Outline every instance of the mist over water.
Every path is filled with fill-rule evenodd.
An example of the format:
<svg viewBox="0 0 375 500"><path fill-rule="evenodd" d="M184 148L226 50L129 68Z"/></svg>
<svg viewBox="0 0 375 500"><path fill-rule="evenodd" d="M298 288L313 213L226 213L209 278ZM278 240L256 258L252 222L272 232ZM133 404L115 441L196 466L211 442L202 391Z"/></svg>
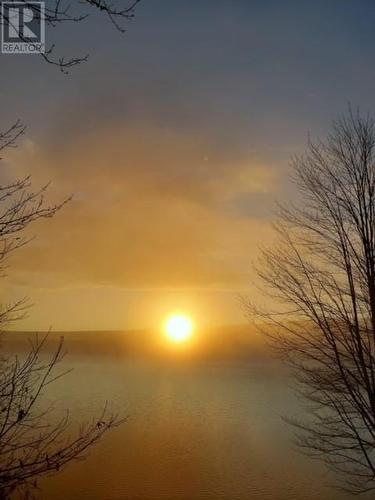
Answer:
<svg viewBox="0 0 375 500"><path fill-rule="evenodd" d="M301 405L291 391L288 371L256 340L243 344L242 331L217 332L217 343L212 341L212 351L200 348L200 353L186 355L160 351L158 357L147 352L129 337L136 334L94 332L66 334L67 355L63 364L64 369L75 368L72 372L57 381L46 396L46 400L54 400L57 412L69 407L74 420L92 419L107 399L112 410L128 417L127 422L107 435L94 449L90 450L86 459L72 464L58 475L40 480L38 496L41 500L203 500L221 499L226 500L343 500L351 497L328 487L334 480L320 464L293 451L291 430L281 417L301 415ZM218 345L227 346L227 337L233 337L232 350L226 358ZM14 334L7 348L13 344L15 335L17 344L24 341L23 335ZM119 347L123 339L125 348L121 351Z"/></svg>

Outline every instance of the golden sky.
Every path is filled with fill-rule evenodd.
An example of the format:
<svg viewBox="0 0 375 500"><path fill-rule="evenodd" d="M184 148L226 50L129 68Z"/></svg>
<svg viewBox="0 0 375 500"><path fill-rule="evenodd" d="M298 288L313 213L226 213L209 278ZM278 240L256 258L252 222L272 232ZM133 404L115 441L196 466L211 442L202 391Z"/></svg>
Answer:
<svg viewBox="0 0 375 500"><path fill-rule="evenodd" d="M214 144L202 138L181 134L169 129L138 124L114 125L77 136L60 150L27 138L7 158L6 170L21 176L32 170L34 183L39 186L46 178L53 181L49 191L51 202L73 193L73 199L54 219L40 222L31 231L38 237L12 257L12 269L8 280L14 294L32 286L32 298L37 303L27 322L30 327L41 328L47 311L51 311L50 323L60 329L107 327L145 326L158 320L170 310L185 309L207 325L242 320L237 303L237 294L251 285L251 265L257 254L257 245L269 238L270 230L267 215L279 186L279 174L272 165L263 164L252 151L238 156L225 151L218 155Z"/></svg>
<svg viewBox="0 0 375 500"><path fill-rule="evenodd" d="M0 171L1 181L31 174L36 187L51 181L49 197L52 202L73 194L73 199L54 219L36 223L28 233L37 237L13 257L2 290L4 301L27 295L35 305L18 328L44 329L118 329L158 325L174 310L191 314L198 325L245 322L238 304L238 293L256 294L252 266L260 247L271 241L271 223L276 200L291 202L296 195L288 177L290 157L303 151L308 135L325 137L332 120L345 109L348 101L370 112L374 103L373 86L367 83L375 81L372 2L304 2L207 0L194 2L179 0L155 0L141 3L124 37L113 32L112 25L94 17L87 23L54 30L59 54L69 56L90 53L89 60L65 75L35 56L1 56L2 129L19 118L29 127L18 148L9 152Z"/></svg>

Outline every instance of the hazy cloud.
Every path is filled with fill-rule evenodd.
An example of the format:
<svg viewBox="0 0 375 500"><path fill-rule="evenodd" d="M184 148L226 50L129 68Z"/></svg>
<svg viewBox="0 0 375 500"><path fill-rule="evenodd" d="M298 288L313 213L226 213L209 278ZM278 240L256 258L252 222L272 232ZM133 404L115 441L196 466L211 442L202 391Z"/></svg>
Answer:
<svg viewBox="0 0 375 500"><path fill-rule="evenodd" d="M245 281L251 258L255 254L258 240L264 240L268 230L264 220L256 210L232 210L242 195L259 200L265 198L269 204L277 193L279 177L276 169L260 162L253 151L237 153L219 150L208 138L176 133L167 129L138 124L118 126L90 131L64 143L64 147L57 147L61 142L40 145L28 139L8 159L7 170L19 175L30 171L38 184L50 179L54 182L50 191L56 197L74 192L74 199L54 220L40 223L37 230L38 238L26 249L13 259L18 272L36 273L45 273L43 281L48 282L48 276L54 276L55 283L90 282L96 284L112 284L135 287L186 286L231 286Z"/></svg>

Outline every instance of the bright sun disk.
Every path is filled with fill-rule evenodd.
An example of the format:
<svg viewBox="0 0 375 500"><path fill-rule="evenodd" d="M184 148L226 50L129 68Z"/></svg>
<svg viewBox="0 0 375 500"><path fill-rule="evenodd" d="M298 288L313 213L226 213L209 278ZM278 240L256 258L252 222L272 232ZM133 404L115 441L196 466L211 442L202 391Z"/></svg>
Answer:
<svg viewBox="0 0 375 500"><path fill-rule="evenodd" d="M174 342L178 343L187 341L190 337L193 330L193 326L192 322L188 317L180 315L174 315L167 320L165 327L166 332L169 339Z"/></svg>

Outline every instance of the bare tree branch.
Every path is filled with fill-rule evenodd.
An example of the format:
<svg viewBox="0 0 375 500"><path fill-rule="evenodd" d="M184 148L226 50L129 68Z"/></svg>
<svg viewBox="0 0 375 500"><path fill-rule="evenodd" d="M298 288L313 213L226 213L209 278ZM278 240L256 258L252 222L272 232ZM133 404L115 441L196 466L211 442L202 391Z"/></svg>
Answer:
<svg viewBox="0 0 375 500"><path fill-rule="evenodd" d="M40 399L46 387L58 378L64 376L66 372L55 374L55 370L62 359L63 338L61 338L58 347L49 359L42 351L48 335L40 339L36 337L32 342L30 351L22 362L18 357L2 361L0 373L0 490L1 498L7 498L15 489L36 487L36 479L42 475L59 471L62 467L74 459L81 458L86 450L101 438L104 432L118 425L125 420L109 413L106 405L100 415L72 431L72 422L68 411L57 421L52 420L51 413L52 409L51 405L40 407Z"/></svg>
<svg viewBox="0 0 375 500"><path fill-rule="evenodd" d="M7 499L16 490L29 491L37 486L37 479L42 475L58 471L72 460L78 458L109 429L120 424L123 420L107 411L107 404L100 415L85 423L75 430L68 411L58 419L51 419L51 407L43 403L43 393L48 386L67 372L55 372L63 357L63 338L51 356L43 352L48 336L41 338L36 337L31 341L29 353L25 357L3 355L0 359L0 498ZM6 262L10 254L31 240L24 235L25 230L34 222L42 218L52 217L70 200L70 197L55 205L47 205L44 198L48 185L36 190L32 189L30 176L5 185L0 185L0 276L4 274ZM23 298L14 303L0 305L0 332L10 323L18 320L24 316L29 306L27 299ZM24 127L18 120L14 125L0 135L0 151L14 147L18 138L24 133Z"/></svg>
<svg viewBox="0 0 375 500"><path fill-rule="evenodd" d="M111 3L106 0L82 0L75 2L73 9L71 3L66 0L51 0L46 2L43 12L37 3L30 2L26 0L20 0L33 14L35 20L43 20L47 28L54 29L63 24L70 23L80 23L86 21L90 16L94 12L106 17L116 30L124 34L126 30L125 25L134 18L136 8L141 0L115 0ZM67 58L63 57L58 58L54 57L55 44L51 44L41 56L46 62L59 67L62 72L67 73L69 69L88 60L88 54L77 57L71 57ZM6 13L0 12L0 25L11 25L12 21ZM20 32L19 34L20 41L27 41Z"/></svg>
<svg viewBox="0 0 375 500"><path fill-rule="evenodd" d="M303 199L298 206L280 207L280 217L275 226L278 237L277 245L264 251L258 269L265 296L275 304L275 310L263 310L246 301L245 306L249 315L263 321L263 327L277 349L294 370L298 392L307 404L309 412L309 420L292 422L296 428L298 442L303 450L326 461L329 466L342 475L344 488L356 493L375 488L375 124L373 118L349 111L349 115L334 123L332 132L326 142L309 143L306 154L294 160L294 181Z"/></svg>

